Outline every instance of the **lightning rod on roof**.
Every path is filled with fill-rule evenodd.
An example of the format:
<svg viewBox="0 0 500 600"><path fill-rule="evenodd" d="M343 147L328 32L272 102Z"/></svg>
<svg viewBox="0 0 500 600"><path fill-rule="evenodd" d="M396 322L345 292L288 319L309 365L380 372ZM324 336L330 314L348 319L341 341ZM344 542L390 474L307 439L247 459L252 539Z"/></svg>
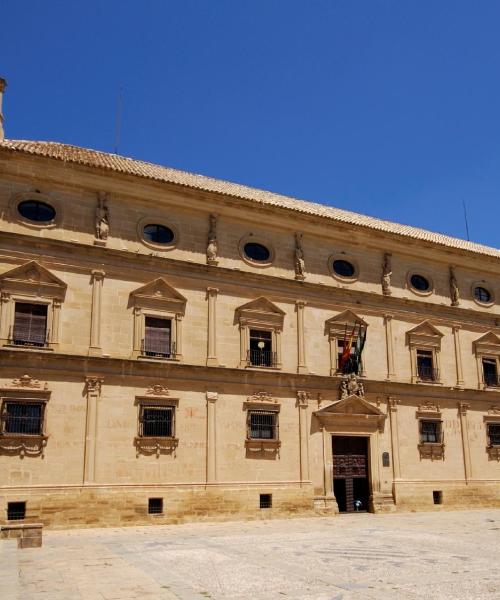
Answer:
<svg viewBox="0 0 500 600"><path fill-rule="evenodd" d="M466 206L465 202L463 199L463 204L464 216L466 231L467 241L470 241L469 232L468 222Z"/></svg>

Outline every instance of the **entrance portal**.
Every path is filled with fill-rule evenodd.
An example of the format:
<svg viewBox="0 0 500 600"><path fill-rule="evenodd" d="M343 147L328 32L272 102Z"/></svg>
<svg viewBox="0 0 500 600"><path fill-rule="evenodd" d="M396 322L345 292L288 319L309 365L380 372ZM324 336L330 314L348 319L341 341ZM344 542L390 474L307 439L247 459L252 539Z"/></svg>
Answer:
<svg viewBox="0 0 500 600"><path fill-rule="evenodd" d="M368 511L369 490L368 471L368 438L356 436L332 436L333 460L333 482L334 492L340 512Z"/></svg>

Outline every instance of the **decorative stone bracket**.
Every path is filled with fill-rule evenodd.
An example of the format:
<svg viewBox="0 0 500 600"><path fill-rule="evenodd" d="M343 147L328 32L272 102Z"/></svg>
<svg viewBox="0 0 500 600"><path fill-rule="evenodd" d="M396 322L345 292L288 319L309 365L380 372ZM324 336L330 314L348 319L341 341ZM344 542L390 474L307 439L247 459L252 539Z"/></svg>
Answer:
<svg viewBox="0 0 500 600"><path fill-rule="evenodd" d="M157 459L162 454L172 454L176 457L176 449L179 442L178 438L152 437L134 437L134 444L136 448L136 457L140 457L140 454L151 455L156 454Z"/></svg>

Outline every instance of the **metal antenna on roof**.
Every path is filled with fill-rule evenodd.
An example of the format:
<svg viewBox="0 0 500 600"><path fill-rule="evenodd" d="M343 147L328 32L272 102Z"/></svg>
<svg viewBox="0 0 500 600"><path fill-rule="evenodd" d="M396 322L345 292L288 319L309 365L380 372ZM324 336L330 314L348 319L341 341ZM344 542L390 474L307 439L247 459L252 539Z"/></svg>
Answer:
<svg viewBox="0 0 500 600"><path fill-rule="evenodd" d="M464 199L463 201L463 205L464 215L465 225L466 229L467 241L470 241L469 232L468 222L467 215L466 205Z"/></svg>
<svg viewBox="0 0 500 600"><path fill-rule="evenodd" d="M122 94L123 90L121 85L118 92L117 105L116 119L115 128L115 142L114 153L118 155L118 149L120 140L121 126L122 101Z"/></svg>

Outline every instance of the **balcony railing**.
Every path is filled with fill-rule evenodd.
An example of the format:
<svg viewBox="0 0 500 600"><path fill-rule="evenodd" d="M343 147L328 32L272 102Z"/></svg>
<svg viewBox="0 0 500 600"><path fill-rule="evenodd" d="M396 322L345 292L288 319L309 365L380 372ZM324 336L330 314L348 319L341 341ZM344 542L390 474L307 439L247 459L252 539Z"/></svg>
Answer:
<svg viewBox="0 0 500 600"><path fill-rule="evenodd" d="M439 370L435 368L424 365L417 365L418 379L421 381L439 382Z"/></svg>
<svg viewBox="0 0 500 600"><path fill-rule="evenodd" d="M28 347L45 348L49 347L49 333L48 331L43 334L37 335L22 335L14 333L14 335L11 330L8 341L9 346L10 345Z"/></svg>
<svg viewBox="0 0 500 600"><path fill-rule="evenodd" d="M150 358L165 359L174 358L176 353L176 349L175 342L166 343L160 343L152 341L145 339L141 340L141 356Z"/></svg>
<svg viewBox="0 0 500 600"><path fill-rule="evenodd" d="M276 368L277 364L277 357L276 352L264 350L256 349L258 350L250 349L247 353L247 364L250 366L265 367Z"/></svg>
<svg viewBox="0 0 500 600"><path fill-rule="evenodd" d="M484 383L486 387L500 387L500 379L498 375L494 373L484 373Z"/></svg>

